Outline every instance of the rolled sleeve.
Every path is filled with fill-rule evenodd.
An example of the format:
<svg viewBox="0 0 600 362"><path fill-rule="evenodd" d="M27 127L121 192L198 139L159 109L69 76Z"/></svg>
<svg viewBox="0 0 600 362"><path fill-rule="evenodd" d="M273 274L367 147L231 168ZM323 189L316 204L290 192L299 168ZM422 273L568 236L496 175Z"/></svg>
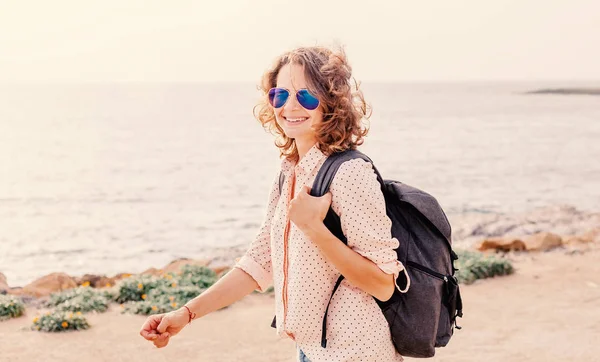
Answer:
<svg viewBox="0 0 600 362"><path fill-rule="evenodd" d="M406 293L410 286L410 278L404 266L401 262L396 259L396 260L387 263L377 264L378 267L383 271L388 274L394 274L394 282L397 289L399 291L402 293ZM406 282L404 288L398 285L398 279L401 272L403 272Z"/></svg>
<svg viewBox="0 0 600 362"><path fill-rule="evenodd" d="M279 173L273 181L269 196L265 217L254 239L251 243L248 249L244 255L234 266L244 271L248 274L259 284L258 292L264 292L273 284L272 267L271 242L271 224L279 198Z"/></svg>
<svg viewBox="0 0 600 362"><path fill-rule="evenodd" d="M272 275L271 270L267 270L260 264L251 257L246 254L239 260L235 266L236 267L244 271L252 277L256 281L259 286L258 291L264 293L272 284Z"/></svg>
<svg viewBox="0 0 600 362"><path fill-rule="evenodd" d="M410 285L410 279L402 263L397 260L396 250L401 243L391 235L392 220L387 216L385 200L375 172L370 162L360 159L354 159L345 162L341 165L330 187L332 195L332 208L340 218L342 230L348 241L348 246L377 265L383 272L394 275L396 288L403 293L407 292ZM398 277L403 271L407 281L405 287L401 288L398 284Z"/></svg>

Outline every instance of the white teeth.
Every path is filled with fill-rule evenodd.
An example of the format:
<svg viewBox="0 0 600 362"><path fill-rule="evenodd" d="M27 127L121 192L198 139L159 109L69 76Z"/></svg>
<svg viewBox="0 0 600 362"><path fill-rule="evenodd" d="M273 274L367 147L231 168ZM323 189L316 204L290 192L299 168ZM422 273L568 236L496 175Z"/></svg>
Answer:
<svg viewBox="0 0 600 362"><path fill-rule="evenodd" d="M305 121L308 118L286 118L286 120L293 123Z"/></svg>

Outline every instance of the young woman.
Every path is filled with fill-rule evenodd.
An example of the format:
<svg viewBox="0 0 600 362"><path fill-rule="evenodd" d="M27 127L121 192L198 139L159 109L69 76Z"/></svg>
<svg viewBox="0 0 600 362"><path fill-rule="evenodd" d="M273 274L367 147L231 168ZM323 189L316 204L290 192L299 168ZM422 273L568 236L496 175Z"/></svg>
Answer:
<svg viewBox="0 0 600 362"><path fill-rule="evenodd" d="M367 131L362 121L368 117L366 104L357 86L354 90L351 83L351 70L343 51L336 51L323 47L306 47L293 50L280 56L262 78L263 102L257 106L257 117L264 127L274 133L283 159L281 167L286 179L279 190L279 172L273 181L269 197L266 217L256 237L245 254L230 272L210 288L177 311L149 317L139 333L158 347L163 347L192 320L229 305L255 290L263 291L273 284L275 296L277 334L297 342L299 361L403 361L394 348L387 321L373 297L382 301L389 300L396 287L403 293L407 288L400 290L395 281L404 268L395 256L399 241L391 236L391 221L387 216L384 198L371 164L361 159L346 161L339 169L331 185L329 193L322 197L314 197L309 194L311 185L326 158L334 152L353 149L362 144ZM348 242L344 244L324 226L323 221L330 206L340 217L341 225ZM327 320L327 346L321 347L322 319L336 281L341 273L345 278L331 300Z"/></svg>

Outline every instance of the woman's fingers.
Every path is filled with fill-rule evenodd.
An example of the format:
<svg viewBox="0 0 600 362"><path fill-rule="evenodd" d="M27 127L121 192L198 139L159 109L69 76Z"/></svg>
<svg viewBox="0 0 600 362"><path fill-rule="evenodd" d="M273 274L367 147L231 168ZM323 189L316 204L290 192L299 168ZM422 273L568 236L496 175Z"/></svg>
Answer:
<svg viewBox="0 0 600 362"><path fill-rule="evenodd" d="M156 329L146 329L142 328L140 331L140 335L147 340L151 341L156 339L159 335Z"/></svg>
<svg viewBox="0 0 600 362"><path fill-rule="evenodd" d="M169 342L170 337L169 333L163 333L158 336L157 339L153 341L154 345L158 348L162 348L166 346Z"/></svg>
<svg viewBox="0 0 600 362"><path fill-rule="evenodd" d="M168 315L163 318L162 319L158 325L157 324L156 331L160 334L164 334L167 330L168 327L172 324L170 315Z"/></svg>
<svg viewBox="0 0 600 362"><path fill-rule="evenodd" d="M141 336L145 339L149 341L152 341L157 339L158 338L158 334L154 331L141 330L140 333Z"/></svg>
<svg viewBox="0 0 600 362"><path fill-rule="evenodd" d="M164 314L160 314L158 315L153 315L147 318L140 331L140 335L147 340L152 341L157 339L159 335L157 331L157 328L161 321Z"/></svg>
<svg viewBox="0 0 600 362"><path fill-rule="evenodd" d="M140 335L150 342L151 340L157 348L163 348L168 344L172 334L176 334L177 331L172 329L174 320L171 312L166 314L159 314L148 317L141 329Z"/></svg>

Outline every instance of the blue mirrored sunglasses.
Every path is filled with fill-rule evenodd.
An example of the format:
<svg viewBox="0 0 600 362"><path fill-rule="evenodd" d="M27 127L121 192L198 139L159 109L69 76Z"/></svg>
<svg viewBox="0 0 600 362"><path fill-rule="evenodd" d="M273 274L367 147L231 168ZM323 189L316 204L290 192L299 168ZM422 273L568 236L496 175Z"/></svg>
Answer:
<svg viewBox="0 0 600 362"><path fill-rule="evenodd" d="M284 88L276 87L270 89L268 93L269 101L271 105L275 108L279 108L284 106L290 96L290 91ZM309 92L307 89L301 89L296 92L296 98L299 104L304 108L308 110L312 110L316 109L319 105L319 101L317 97Z"/></svg>

